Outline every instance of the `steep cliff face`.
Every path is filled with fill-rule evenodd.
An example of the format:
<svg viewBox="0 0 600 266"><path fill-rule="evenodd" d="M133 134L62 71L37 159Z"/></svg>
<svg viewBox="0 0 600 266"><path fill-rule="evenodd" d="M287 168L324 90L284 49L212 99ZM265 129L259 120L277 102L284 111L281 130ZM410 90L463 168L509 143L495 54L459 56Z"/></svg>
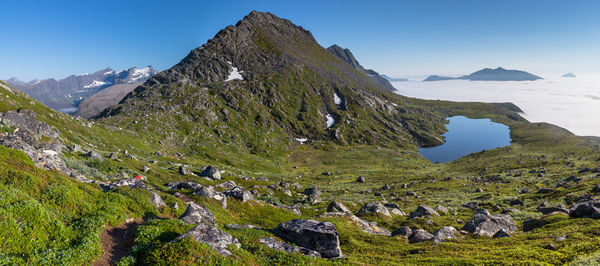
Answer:
<svg viewBox="0 0 600 266"><path fill-rule="evenodd" d="M396 88L392 85L388 79L381 75L377 72L371 69L365 69L357 60L354 56L349 49L345 49L335 44L326 49L336 56L345 61L358 71L365 74L372 80L381 86L392 91L396 91Z"/></svg>

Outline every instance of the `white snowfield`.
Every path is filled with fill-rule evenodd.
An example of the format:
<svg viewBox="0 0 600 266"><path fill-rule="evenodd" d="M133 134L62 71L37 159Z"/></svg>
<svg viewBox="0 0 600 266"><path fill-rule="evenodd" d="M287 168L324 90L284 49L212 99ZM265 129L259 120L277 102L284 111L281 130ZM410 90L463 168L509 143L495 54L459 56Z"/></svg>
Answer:
<svg viewBox="0 0 600 266"><path fill-rule="evenodd" d="M340 105L342 104L342 100L341 99L336 92L335 94L334 92L334 103L339 106Z"/></svg>
<svg viewBox="0 0 600 266"><path fill-rule="evenodd" d="M110 82L106 82L94 80L92 83L86 86L83 87L85 88L89 88L98 87L109 84L113 84Z"/></svg>
<svg viewBox="0 0 600 266"><path fill-rule="evenodd" d="M397 89L396 93L406 96L425 99L471 102L512 102L523 110L522 116L531 122L547 122L567 129L577 135L586 136L600 136L600 74L582 74L576 73L577 77L573 78L563 77L547 77L543 80L531 81L478 81L456 80L425 82L418 81L396 82L392 83Z"/></svg>
<svg viewBox="0 0 600 266"><path fill-rule="evenodd" d="M151 71L150 67L144 67L146 68L137 69L139 68L134 68L132 72L132 79L127 83L135 83L142 79L149 77L151 75Z"/></svg>
<svg viewBox="0 0 600 266"><path fill-rule="evenodd" d="M228 77L225 81L239 80L243 80L243 78L241 75L242 72L243 74L243 71L238 71L238 68L234 67L230 61L226 61L232 66L232 70L228 76Z"/></svg>
<svg viewBox="0 0 600 266"><path fill-rule="evenodd" d="M327 128L329 128L335 124L335 120L331 114L327 114L326 116L327 122Z"/></svg>

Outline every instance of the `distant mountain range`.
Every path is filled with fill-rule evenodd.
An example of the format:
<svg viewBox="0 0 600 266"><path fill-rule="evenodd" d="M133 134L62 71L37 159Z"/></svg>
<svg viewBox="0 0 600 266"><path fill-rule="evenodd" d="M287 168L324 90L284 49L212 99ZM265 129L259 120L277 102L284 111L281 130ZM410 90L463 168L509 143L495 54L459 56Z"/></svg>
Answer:
<svg viewBox="0 0 600 266"><path fill-rule="evenodd" d="M567 73L561 76L562 77L574 77L572 78L576 77L576 75L570 72L568 73Z"/></svg>
<svg viewBox="0 0 600 266"><path fill-rule="evenodd" d="M87 73L79 75L72 75L66 78L59 80L52 79L38 80L33 80L29 82L24 82L16 78L12 78L6 81L6 83L22 91L53 109L60 111L72 113L81 101L110 86L120 84L135 84L143 82L155 75L158 71L155 70L150 66L142 68L133 67L125 70L115 71L110 68L103 69L91 74Z"/></svg>
<svg viewBox="0 0 600 266"><path fill-rule="evenodd" d="M390 77L384 74L381 74L381 78L382 77L386 79L391 82L401 82L408 81L408 79L404 78L396 78Z"/></svg>
<svg viewBox="0 0 600 266"><path fill-rule="evenodd" d="M537 80L542 78L524 71L516 70L509 70L499 67L495 69L487 68L478 71L471 74L455 78L451 77L447 77L434 75L430 76L422 81L430 81L453 80L457 79L460 80L483 81L530 81Z"/></svg>
<svg viewBox="0 0 600 266"><path fill-rule="evenodd" d="M370 79L374 81L380 85L392 91L396 91L396 88L391 84L389 80L379 75L379 73L371 69L366 69L360 65L360 64L353 55L349 49L345 49L335 44L326 49L337 57L345 61L349 64L355 69L367 75Z"/></svg>

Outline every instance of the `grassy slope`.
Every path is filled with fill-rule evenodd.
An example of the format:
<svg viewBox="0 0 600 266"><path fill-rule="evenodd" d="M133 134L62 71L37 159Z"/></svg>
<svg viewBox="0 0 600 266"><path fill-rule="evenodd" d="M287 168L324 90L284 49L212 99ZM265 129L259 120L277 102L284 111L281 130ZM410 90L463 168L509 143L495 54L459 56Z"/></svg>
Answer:
<svg viewBox="0 0 600 266"><path fill-rule="evenodd" d="M403 198L397 202L406 213L414 210L418 204L443 205L456 212L457 216L441 216L430 225L420 220L408 220L404 217L390 218L367 216L389 230L405 225L424 228L432 232L442 226L452 225L458 228L471 217L472 211L459 207L466 202L477 201L490 210L497 204L508 208L510 200L519 199L524 202L521 213L513 214L518 226L526 218L539 216L534 207L544 200L564 204L564 199L573 199L590 191L596 183L594 175L583 175L584 181L569 188L559 188L552 194L518 194L517 190L526 186L535 193L535 187L554 187L557 182L577 172L582 167L596 167L599 156L594 141L575 137L553 126L516 121L500 113L497 107L487 104L460 104L448 102L413 100L414 104L434 105L448 115L464 115L475 118L490 117L511 127L512 146L472 155L447 164L432 164L418 155L416 148L397 149L381 148L366 145L342 146L318 141L312 145L299 145L279 152L275 155L240 153L237 146L205 141L187 149L166 145L156 148L159 137L135 129L121 130L115 127L96 123L91 125L54 112L25 97L15 97L0 89L3 102L0 106L2 112L23 107L34 109L40 119L58 128L67 143L77 143L104 152L127 150L140 160L90 161L72 153L65 153L80 168L106 176L119 172L138 173L145 163L153 169L148 173L149 183L155 186L174 180L190 180L202 183L212 183L192 177L182 177L168 162L190 164L194 170L203 165L216 165L229 171L224 178L246 186L271 184L283 180L298 182L305 186L317 185L325 191L323 198L344 200L352 210L358 210L361 201L382 200L371 193L357 193L390 184L393 189L380 192L389 200L392 192ZM36 169L24 154L0 147L0 190L2 200L0 207L0 232L4 233L0 253L3 261L38 263L44 262L87 263L100 253L98 233L103 224L117 224L127 217L161 216L174 217L183 211L167 208L159 212L148 201L149 194L139 190L120 189L106 194L94 185L76 183L60 173ZM375 264L402 263L490 263L565 263L594 252L599 246L600 222L589 219L570 219L560 216L547 218L547 225L530 233L517 233L513 238L497 239L470 236L438 245L429 243L409 244L405 239L369 236L341 218L327 218L339 229L343 253L349 255L348 262ZM171 219L152 219L140 228L133 256L122 262L168 263L168 259L178 263L229 263L233 261L246 264L333 263L269 250L255 240L271 234L254 230L226 230L241 240L243 246L230 258L223 258L203 245L188 241L169 242L190 227ZM270 228L296 217L290 212L264 204L231 202L225 211L214 201L195 198L213 211L221 228L228 223L249 223ZM305 205L301 212L307 219L324 210L325 202L314 206ZM300 195L286 196L275 190L277 199L288 205L300 199ZM186 158L151 156L158 149L171 154L183 152ZM246 181L234 174L270 178L267 182ZM526 172L544 166L548 174L542 177ZM359 174L368 178L365 184L357 184L352 182ZM163 192L167 204L183 203ZM559 248L556 252L542 248L550 242ZM405 197L407 190L413 191L424 198ZM512 177L512 170L525 170L522 177ZM567 240L558 242L553 238L567 234ZM400 184L416 182L407 189L400 189ZM333 176L320 176L322 171L331 171ZM159 164L149 165L148 160L159 159ZM477 187L483 188L484 192L475 193ZM500 175L496 182L489 177Z"/></svg>

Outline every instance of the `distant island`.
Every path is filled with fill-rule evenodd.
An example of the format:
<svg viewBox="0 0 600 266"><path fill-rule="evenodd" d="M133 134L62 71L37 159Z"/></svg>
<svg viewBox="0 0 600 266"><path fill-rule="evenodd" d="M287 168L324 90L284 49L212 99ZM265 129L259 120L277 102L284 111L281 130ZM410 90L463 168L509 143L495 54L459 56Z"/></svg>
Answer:
<svg viewBox="0 0 600 266"><path fill-rule="evenodd" d="M396 78L390 77L384 74L381 74L381 78L382 77L386 79L391 82L401 82L408 81L408 79L404 78Z"/></svg>
<svg viewBox="0 0 600 266"><path fill-rule="evenodd" d="M567 73L561 76L562 77L569 77L573 78L577 76L576 75L570 72L568 73Z"/></svg>
<svg viewBox="0 0 600 266"><path fill-rule="evenodd" d="M516 70L509 70L499 67L495 69L487 68L478 71L471 74L455 78L434 75L430 76L422 81L430 81L453 80L460 80L483 81L531 81L540 79L544 79L543 78L524 71Z"/></svg>

